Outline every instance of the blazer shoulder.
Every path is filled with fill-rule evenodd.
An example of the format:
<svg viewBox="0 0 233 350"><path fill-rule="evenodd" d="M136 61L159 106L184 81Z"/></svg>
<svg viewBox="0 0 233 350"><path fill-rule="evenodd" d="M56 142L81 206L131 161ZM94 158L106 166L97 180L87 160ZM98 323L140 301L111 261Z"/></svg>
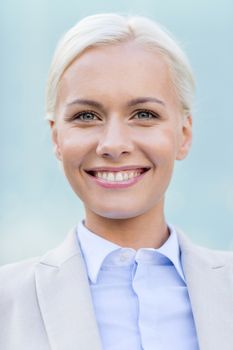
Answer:
<svg viewBox="0 0 233 350"><path fill-rule="evenodd" d="M197 245L197 254L201 255L207 259L217 263L218 261L221 265L221 261L224 264L232 265L233 267L233 251L227 251L210 248Z"/></svg>
<svg viewBox="0 0 233 350"><path fill-rule="evenodd" d="M39 262L41 257L34 257L32 258L27 259L17 262L11 263L4 265L0 266L0 277L1 281L5 278L9 278L9 275L16 275L15 277L19 274L29 271L34 268L37 263Z"/></svg>
<svg viewBox="0 0 233 350"><path fill-rule="evenodd" d="M15 263L6 264L0 267L0 305L5 300L11 298L11 296L16 297L19 293L24 291L30 286L31 286L34 280L35 269L40 260L40 257L36 257Z"/></svg>
<svg viewBox="0 0 233 350"><path fill-rule="evenodd" d="M192 241L184 232L179 229L177 230L179 243L181 248L181 252L187 255L198 258L217 266L217 265L226 264L233 265L233 251L227 250L220 250L207 247L201 245L197 243L192 242Z"/></svg>

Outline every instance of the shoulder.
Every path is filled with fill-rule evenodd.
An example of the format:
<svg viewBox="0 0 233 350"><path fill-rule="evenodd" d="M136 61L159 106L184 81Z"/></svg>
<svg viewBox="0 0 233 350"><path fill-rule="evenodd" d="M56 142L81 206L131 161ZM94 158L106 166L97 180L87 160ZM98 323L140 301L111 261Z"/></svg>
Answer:
<svg viewBox="0 0 233 350"><path fill-rule="evenodd" d="M176 228L176 230L180 247L181 251L182 254L187 255L195 259L195 258L200 259L209 263L212 265L216 265L217 266L223 264L228 264L233 265L233 251L227 251L208 248L192 242L188 235L187 235L179 229Z"/></svg>
<svg viewBox="0 0 233 350"><path fill-rule="evenodd" d="M29 317L34 318L37 313L37 303L35 281L35 270L40 258L32 258L16 263L8 264L0 267L0 321L4 322L4 327L8 327L9 325L13 323L19 318L26 318L28 314L32 316ZM1 330L2 333L5 330Z"/></svg>
<svg viewBox="0 0 233 350"><path fill-rule="evenodd" d="M1 284L5 285L5 283L12 281L17 281L23 277L26 279L31 275L32 275L36 265L37 265L40 260L40 257L36 257L25 260L23 260L19 262L7 264L6 265L0 266L0 278Z"/></svg>
<svg viewBox="0 0 233 350"><path fill-rule="evenodd" d="M20 298L27 294L26 292L31 293L35 293L36 285L35 287L36 281L35 276L37 271L41 268L48 266L54 268L58 268L66 264L69 259L75 255L80 255L80 251L77 244L76 239L75 231L72 229L66 236L64 241L56 247L48 251L42 256L32 258L15 263L0 266L0 305L5 297L9 299L11 295L15 298Z"/></svg>
<svg viewBox="0 0 233 350"><path fill-rule="evenodd" d="M40 259L39 257L35 257L30 259L24 260L20 262L8 264L0 267L0 303L6 298L10 297L12 293L15 295L26 288L33 283L34 279L34 275L35 269L38 264Z"/></svg>

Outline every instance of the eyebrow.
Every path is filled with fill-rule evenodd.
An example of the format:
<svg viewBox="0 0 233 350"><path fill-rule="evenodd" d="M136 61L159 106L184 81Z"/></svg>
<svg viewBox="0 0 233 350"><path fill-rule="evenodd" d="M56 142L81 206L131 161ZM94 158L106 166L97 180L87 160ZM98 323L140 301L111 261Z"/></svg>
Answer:
<svg viewBox="0 0 233 350"><path fill-rule="evenodd" d="M76 99L72 101L68 103L67 102L67 106L71 106L77 104L85 105L95 107L99 109L104 110L104 106L100 103L96 101L88 99Z"/></svg>
<svg viewBox="0 0 233 350"><path fill-rule="evenodd" d="M133 99L128 102L127 105L128 107L143 103L152 102L160 104L164 106L165 106L165 103L161 100L154 97L140 97Z"/></svg>
<svg viewBox="0 0 233 350"><path fill-rule="evenodd" d="M161 100L154 97L137 97L139 98L132 99L129 101L128 101L126 105L129 107L131 107L138 104L150 102L156 103L161 105L165 107L165 103ZM67 106L75 105L76 104L80 104L90 106L97 108L101 110L104 110L104 106L100 103L96 101L89 99L75 99L67 104Z"/></svg>

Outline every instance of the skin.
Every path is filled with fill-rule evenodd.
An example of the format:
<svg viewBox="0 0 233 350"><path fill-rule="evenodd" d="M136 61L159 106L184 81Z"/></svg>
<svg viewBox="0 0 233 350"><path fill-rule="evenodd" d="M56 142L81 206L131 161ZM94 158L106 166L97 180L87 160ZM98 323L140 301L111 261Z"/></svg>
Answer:
<svg viewBox="0 0 233 350"><path fill-rule="evenodd" d="M109 46L88 49L68 67L61 79L55 113L55 121L51 121L52 138L57 158L62 162L65 174L74 191L84 203L86 215L85 224L89 229L102 237L122 246L137 249L144 247L158 248L167 240L169 233L164 215L164 205L165 193L171 178L175 161L184 159L188 153L191 145L192 135L192 117L183 117L180 104L175 92L167 64L162 56L155 49L149 50L132 41ZM139 182L127 188L115 189L104 188L98 185L86 174L85 169L100 167L134 166L147 167L151 168ZM152 97L159 101L138 102L129 106L129 102L140 97ZM73 102L78 99L87 99L100 103L102 107Z"/></svg>

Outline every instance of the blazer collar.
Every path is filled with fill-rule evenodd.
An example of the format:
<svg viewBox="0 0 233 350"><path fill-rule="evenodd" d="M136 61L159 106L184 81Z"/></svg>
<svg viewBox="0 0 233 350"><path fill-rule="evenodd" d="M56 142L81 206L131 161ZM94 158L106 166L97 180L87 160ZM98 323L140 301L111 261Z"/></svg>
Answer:
<svg viewBox="0 0 233 350"><path fill-rule="evenodd" d="M76 237L75 230L72 230L61 245L47 253L36 267L35 278L38 301L50 344L51 350L71 350L75 348L85 350L101 350L101 342L95 318L88 281L86 269ZM232 298L233 292L233 280L232 276L233 254L229 252L219 252L200 247L192 243L180 230L176 228L181 251L181 259L190 299L199 342L200 350L231 350L233 342L233 302Z"/></svg>
<svg viewBox="0 0 233 350"><path fill-rule="evenodd" d="M85 268L74 230L72 230L64 241L60 246L46 254L41 260L36 269L35 276L38 301L50 344L51 350L71 350L75 349L90 350L101 350L101 342L94 314L87 276Z"/></svg>
<svg viewBox="0 0 233 350"><path fill-rule="evenodd" d="M100 270L104 260L108 255L114 251L123 249L118 245L113 243L99 236L91 231L85 226L84 222L80 221L76 231L85 261L87 267L88 275L92 283L96 283L98 276ZM166 241L160 248L154 249L146 248L146 250L151 250L157 253L161 253L156 256L159 257L165 257L169 259L174 265L178 273L185 283L184 273L183 273L180 258L180 250L177 236L176 231L173 226L169 225L170 233L169 237ZM135 253L137 252L133 249L131 249Z"/></svg>
<svg viewBox="0 0 233 350"><path fill-rule="evenodd" d="M227 350L231 350L233 345L233 283L232 272L233 260L233 256L232 252L222 252L200 247L194 244L179 230L177 230L178 238L181 250L181 259L190 299L200 347L201 350L217 350L222 349Z"/></svg>

